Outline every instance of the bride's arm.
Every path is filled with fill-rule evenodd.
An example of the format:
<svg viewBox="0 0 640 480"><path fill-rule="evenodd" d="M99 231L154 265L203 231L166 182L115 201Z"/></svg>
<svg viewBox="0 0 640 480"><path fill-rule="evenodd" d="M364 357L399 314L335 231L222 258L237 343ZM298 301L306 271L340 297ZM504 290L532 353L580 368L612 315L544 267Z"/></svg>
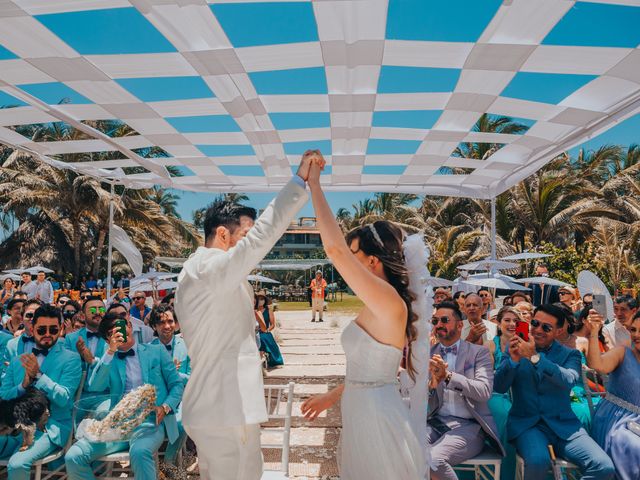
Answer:
<svg viewBox="0 0 640 480"><path fill-rule="evenodd" d="M325 252L348 285L370 310L374 311L381 318L392 319L399 319L406 322L405 304L392 285L375 275L359 262L349 248L328 204L320 185L320 167L314 162L311 167L308 181L317 222L320 232Z"/></svg>
<svg viewBox="0 0 640 480"><path fill-rule="evenodd" d="M344 389L344 384L342 384L327 393L313 396L306 400L301 406L301 411L306 419L310 420L314 420L324 411L330 408L340 399Z"/></svg>

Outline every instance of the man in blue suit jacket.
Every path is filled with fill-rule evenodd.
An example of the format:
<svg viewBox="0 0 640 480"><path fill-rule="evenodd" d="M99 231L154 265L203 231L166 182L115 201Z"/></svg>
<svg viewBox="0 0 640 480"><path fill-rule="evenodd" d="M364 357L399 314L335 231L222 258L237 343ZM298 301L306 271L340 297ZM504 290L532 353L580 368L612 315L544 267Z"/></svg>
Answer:
<svg viewBox="0 0 640 480"><path fill-rule="evenodd" d="M614 470L612 462L603 450L590 438L571 408L570 401L570 391L580 377L581 361L580 352L565 347L556 341L556 337L561 331L567 316L561 308L554 305L542 305L536 309L531 324L531 338L528 342L515 335L507 346L509 355L505 355L494 376L494 391L505 394L511 387L513 399L513 405L509 414L507 426L507 436L514 444L519 455L525 460L525 480L541 480L545 478L552 462L547 445L552 445L556 455L578 465L583 475L582 479L605 480L613 478Z"/></svg>
<svg viewBox="0 0 640 480"><path fill-rule="evenodd" d="M89 297L83 304L82 309L86 326L76 331L70 333L65 337L64 342L65 347L71 351L78 353L82 360L83 370L87 371L87 380L90 379L94 370L107 348L107 343L98 333L99 326L106 311L103 300L99 297ZM108 393L108 389L99 392L91 391L87 384L82 393L82 398L85 399L91 396L97 397ZM88 403L83 403L88 406Z"/></svg>
<svg viewBox="0 0 640 480"><path fill-rule="evenodd" d="M63 448L72 432L72 416L74 397L82 376L80 357L75 353L68 351L62 344L57 342L61 331L62 322L60 311L51 305L44 305L36 310L33 319L33 327L35 346L32 351L13 358L4 375L0 389L0 397L4 400L14 399L24 394L26 388L32 385L46 393L50 403L50 417L47 422L45 432L37 431L34 444L24 451L19 451L22 444L21 437L0 437L0 458L8 459L8 479L13 480L28 480L33 462L43 458L59 448Z"/></svg>
<svg viewBox="0 0 640 480"><path fill-rule="evenodd" d="M152 417L135 431L128 442L91 443L84 439L79 440L69 450L65 456L67 472L71 480L87 480L95 478L90 463L107 454L128 449L134 477L139 480L153 480L157 478L154 456L164 440L165 431L170 442L175 442L178 437L178 429L174 413L177 409L182 397L184 384L178 375L174 363L164 347L159 345L138 344L130 321L127 321L126 342L120 332L115 330L115 322L121 318L116 313L108 313L103 319L100 325L100 333L109 343L107 350L96 366L89 381L89 388L99 391L109 388L112 407L116 405L126 393L144 384L150 384L156 387L157 405L155 411L155 422L151 422Z"/></svg>
<svg viewBox="0 0 640 480"><path fill-rule="evenodd" d="M191 372L190 360L187 354L187 347L182 337L175 335L177 324L177 319L172 307L167 304L161 304L153 308L149 316L151 326L156 332L157 338L152 341L151 344L162 345L170 354L180 377L186 385ZM176 442L172 442L167 446L164 457L165 462L174 464L178 452L186 440L187 435L182 425L181 418L181 403L176 412L176 419L179 432L179 436Z"/></svg>

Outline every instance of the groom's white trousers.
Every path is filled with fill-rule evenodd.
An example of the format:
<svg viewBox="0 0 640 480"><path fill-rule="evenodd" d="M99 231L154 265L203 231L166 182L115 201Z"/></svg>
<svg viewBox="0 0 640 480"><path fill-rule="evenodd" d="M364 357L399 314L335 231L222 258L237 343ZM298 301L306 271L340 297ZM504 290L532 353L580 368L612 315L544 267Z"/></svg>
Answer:
<svg viewBox="0 0 640 480"><path fill-rule="evenodd" d="M233 427L215 428L189 427L185 425L185 429L197 446L198 463L201 480L259 480L263 472L263 461L260 443L260 424Z"/></svg>

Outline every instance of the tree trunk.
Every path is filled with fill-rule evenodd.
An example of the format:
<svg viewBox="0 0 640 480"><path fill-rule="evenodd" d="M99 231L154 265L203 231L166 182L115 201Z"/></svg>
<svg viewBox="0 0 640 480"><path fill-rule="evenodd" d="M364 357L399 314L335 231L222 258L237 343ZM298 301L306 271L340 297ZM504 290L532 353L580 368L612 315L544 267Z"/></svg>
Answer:
<svg viewBox="0 0 640 480"><path fill-rule="evenodd" d="M73 221L73 232L74 236L73 240L74 262L74 282L77 288L79 287L81 282L80 273L81 272L80 257L81 238L80 231L80 226L78 221Z"/></svg>
<svg viewBox="0 0 640 480"><path fill-rule="evenodd" d="M101 262L103 255L104 248L108 227L108 225L102 225L99 231L97 243L92 270L92 273L95 278L99 278L99 270L101 266Z"/></svg>

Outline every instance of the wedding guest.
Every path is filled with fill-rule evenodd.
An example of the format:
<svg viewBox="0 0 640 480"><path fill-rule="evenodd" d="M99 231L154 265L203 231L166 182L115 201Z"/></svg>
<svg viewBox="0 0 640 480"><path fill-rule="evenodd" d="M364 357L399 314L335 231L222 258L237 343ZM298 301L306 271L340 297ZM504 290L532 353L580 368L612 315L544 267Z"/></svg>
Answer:
<svg viewBox="0 0 640 480"><path fill-rule="evenodd" d="M22 313L25 302L25 300L17 299L13 299L8 302L7 308L7 312L9 316L3 326L6 331L12 335L19 331L23 329L23 318Z"/></svg>
<svg viewBox="0 0 640 480"><path fill-rule="evenodd" d="M182 337L176 335L177 319L173 308L167 304L160 304L152 309L149 316L150 322L150 326L155 330L157 337L150 343L156 345L162 345L169 352L176 367L178 374L183 381L185 386L190 376L191 370L190 360L187 354L187 347ZM186 441L187 435L182 425L182 403L180 403L176 410L176 420L178 428L178 439L174 442L169 442L165 451L164 461L171 464L175 464L178 453Z"/></svg>
<svg viewBox="0 0 640 480"><path fill-rule="evenodd" d="M536 307L543 304L550 304L559 301L558 292L558 287L542 284L532 284L528 286L531 288L531 303ZM549 277L549 270L547 264L541 263L536 266L535 273L535 277Z"/></svg>
<svg viewBox="0 0 640 480"><path fill-rule="evenodd" d="M507 434L507 421L512 404L510 392L500 393L494 391L488 403L489 408L496 423L498 435L502 443L505 446L507 457L503 460L501 477L505 480L515 478L515 449L508 443ZM516 325L523 320L518 310L511 306L501 308L497 316L498 326L498 331L492 342L488 344L489 350L493 358L493 369L497 369L505 355L512 337L516 334Z"/></svg>
<svg viewBox="0 0 640 480"><path fill-rule="evenodd" d="M120 304L112 303L107 310L107 313L116 313L120 318L131 321L134 335L135 335L139 343L149 343L155 339L154 330L139 319L130 315L130 311L128 309L128 304L124 303Z"/></svg>
<svg viewBox="0 0 640 480"><path fill-rule="evenodd" d="M461 291L457 291L453 296L453 302L454 300L457 304L464 318L464 312L465 296L466 296L465 292Z"/></svg>
<svg viewBox="0 0 640 480"><path fill-rule="evenodd" d="M272 333L276 325L276 320L275 313L272 306L271 301L266 295L266 291L262 290L256 294L254 307L256 319L259 325L260 345L259 349L267 354L267 367L274 368L285 364L278 345Z"/></svg>
<svg viewBox="0 0 640 480"><path fill-rule="evenodd" d="M493 323L487 320L483 320L482 316L484 312L484 308L483 299L477 294L466 294L465 303L466 320L463 323L462 337L468 342L487 346L492 342L497 332L497 326Z"/></svg>
<svg viewBox="0 0 640 480"><path fill-rule="evenodd" d="M495 305L492 293L486 288L482 288L476 293L481 297L484 311L483 314L486 317L491 310L495 309Z"/></svg>
<svg viewBox="0 0 640 480"><path fill-rule="evenodd" d="M494 391L505 394L511 387L513 403L507 424L507 436L514 444L525 465L524 480L543 480L552 464L548 445L551 445L556 455L577 465L584 480L605 480L613 478L614 471L612 462L602 449L591 439L571 409L570 391L580 377L580 352L563 347L556 339L566 319L566 314L560 307L553 305L542 305L536 309L532 320L529 342L515 335L510 340L507 352L495 373Z"/></svg>
<svg viewBox="0 0 640 480"><path fill-rule="evenodd" d="M530 296L525 293L521 291L517 291L511 295L512 303L513 307L514 306L521 302L525 302L530 303Z"/></svg>
<svg viewBox="0 0 640 480"><path fill-rule="evenodd" d="M591 325L587 357L588 365L599 373L609 375L606 397L599 403L593 421L592 436L612 459L616 470L616 477L621 480L634 480L640 478L640 434L638 430L640 423L640 317L636 315L629 327L631 346L618 346L605 353L600 353L598 333L605 320L594 310L589 311L588 321Z"/></svg>
<svg viewBox="0 0 640 480"><path fill-rule="evenodd" d="M69 351L58 341L62 325L60 311L51 305L47 304L36 309L32 320L33 324L34 346L31 350L13 358L5 371L0 388L0 398L7 400L14 399L24 394L27 387L34 386L45 393L49 401L49 417L44 430L36 429L34 444L25 450L21 449L22 441L21 436L8 436L0 437L0 458L7 460L8 480L29 480L33 463L64 447L73 430L72 417L74 396L81 380L82 372L78 355Z"/></svg>
<svg viewBox="0 0 640 480"><path fill-rule="evenodd" d="M93 296L91 290L84 288L80 290L79 296L80 302L79 302L81 305L87 300Z"/></svg>
<svg viewBox="0 0 640 480"><path fill-rule="evenodd" d="M432 350L430 362L431 379L429 385L429 417L427 423L431 427L428 442L432 463L431 478L436 479L458 480L452 467L478 455L484 449L485 440L492 444L498 453L504 455L504 450L498 437L497 428L487 403L491 395L493 383L493 369L490 355L486 348L461 340L462 324L462 316L456 304L449 301L435 305L436 310L432 319L432 324L439 342Z"/></svg>
<svg viewBox="0 0 640 480"><path fill-rule="evenodd" d="M22 307L23 329L14 332L14 338L8 341L3 352L3 358L0 366L1 372L9 365L13 358L17 357L25 353L29 353L35 346L35 341L33 335L33 320L36 310L43 304L38 300L32 299L25 302Z"/></svg>
<svg viewBox="0 0 640 480"><path fill-rule="evenodd" d="M0 292L0 305L6 307L11 299L12 299L15 293L16 289L14 281L10 278L6 278L3 282L3 288Z"/></svg>
<svg viewBox="0 0 640 480"><path fill-rule="evenodd" d="M53 287L50 281L46 279L44 271L39 271L37 275L37 279L35 283L35 289L34 298L41 301L46 304L53 304L54 294Z"/></svg>
<svg viewBox="0 0 640 480"><path fill-rule="evenodd" d="M24 271L21 275L22 283L20 290L27 294L27 299L35 299L36 290L36 284L32 280L32 276L28 271Z"/></svg>
<svg viewBox="0 0 640 480"><path fill-rule="evenodd" d="M451 294L448 289L441 287L440 287L435 290L434 295L434 304L439 304L452 299Z"/></svg>
<svg viewBox="0 0 640 480"><path fill-rule="evenodd" d="M135 430L128 442L113 442L91 443L84 439L77 441L65 455L65 463L70 480L87 480L95 478L91 464L97 459L110 453L128 450L134 477L139 480L154 480L158 478L156 470L155 454L160 447L165 437L165 431L170 442L175 442L178 437L178 429L174 413L181 401L184 385L167 350L161 345L140 344L136 341L131 322L127 320L126 329L126 341L115 325L120 316L110 311L102 320L99 331L101 336L108 344L107 349L99 361L89 380L89 387L95 391L109 390L112 398L111 403L112 408L120 401L125 394L146 383L156 386L156 396L155 419L151 416Z"/></svg>
<svg viewBox="0 0 640 480"><path fill-rule="evenodd" d="M151 310L150 308L146 306L146 296L144 292L139 291L135 291L131 297L134 303L129 310L129 315L134 318L138 319L146 323L147 317Z"/></svg>
<svg viewBox="0 0 640 480"><path fill-rule="evenodd" d="M84 320L82 326L78 327L73 321L74 317L80 312L81 314L81 307L76 301L70 300L67 301L62 309L64 328L65 337L70 333L78 330L84 326Z"/></svg>
<svg viewBox="0 0 640 480"><path fill-rule="evenodd" d="M603 331L608 347L611 349L617 346L629 346L631 341L628 329L634 316L638 310L638 303L636 299L629 295L624 295L614 298L614 313L615 317L614 321L609 323L604 326Z"/></svg>
<svg viewBox="0 0 640 480"><path fill-rule="evenodd" d="M315 277L311 282L310 288L312 293L312 322L316 322L316 312L318 312L319 318L319 322L323 322L324 299L327 283L323 276L322 271L318 270Z"/></svg>

